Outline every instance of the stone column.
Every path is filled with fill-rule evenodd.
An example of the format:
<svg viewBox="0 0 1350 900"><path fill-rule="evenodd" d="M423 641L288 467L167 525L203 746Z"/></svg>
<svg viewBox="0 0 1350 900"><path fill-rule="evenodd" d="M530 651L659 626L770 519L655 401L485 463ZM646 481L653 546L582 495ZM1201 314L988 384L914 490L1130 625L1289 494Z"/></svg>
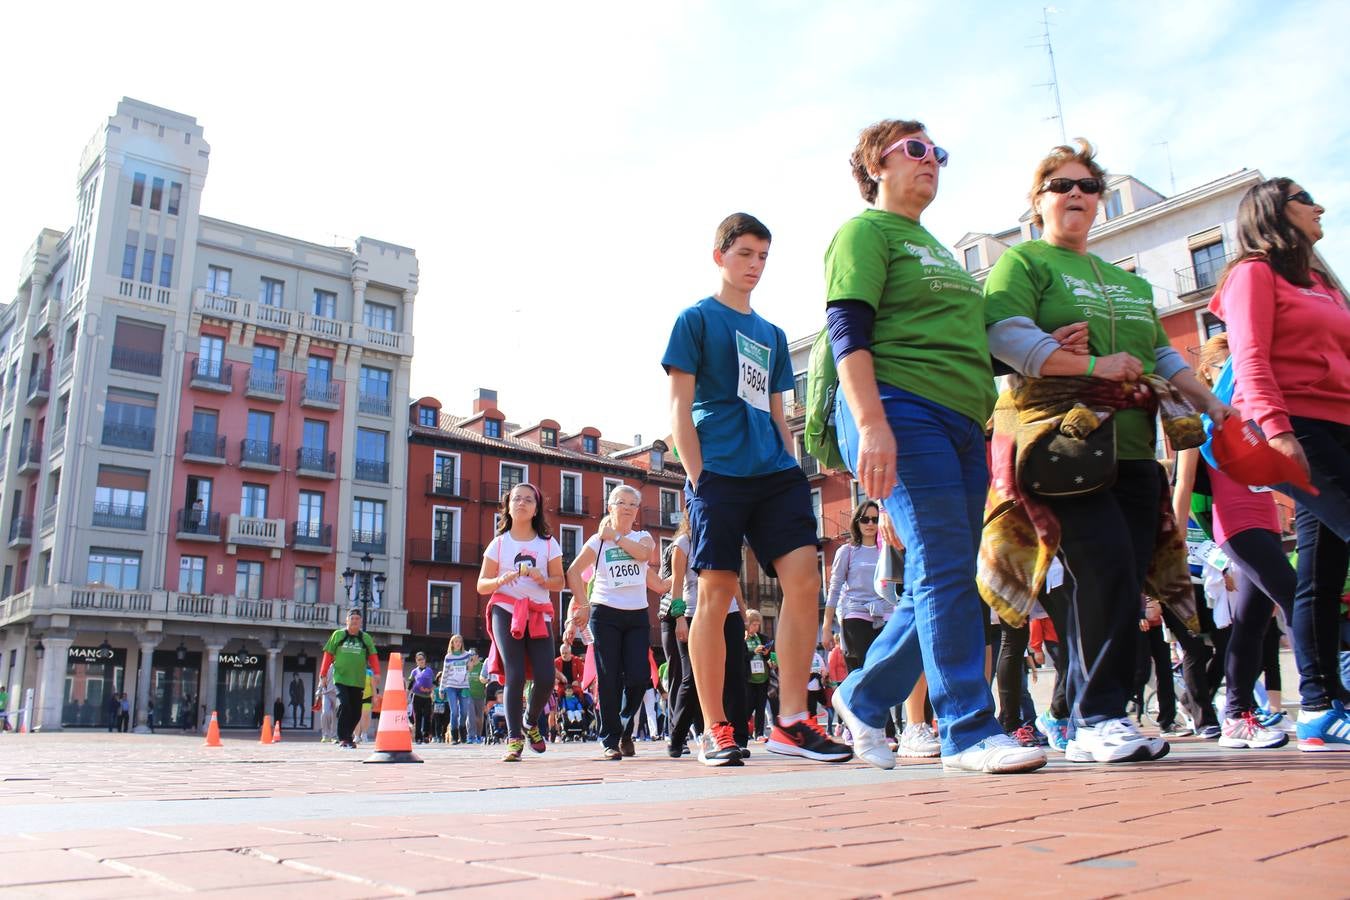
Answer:
<svg viewBox="0 0 1350 900"><path fill-rule="evenodd" d="M135 693L133 700L135 711L135 720L133 732L142 734L151 732L148 723L148 713L150 701L151 676L153 653L159 642L159 636L137 635L139 649L138 670Z"/></svg>
<svg viewBox="0 0 1350 900"><path fill-rule="evenodd" d="M265 673L264 714L270 716L276 698L281 695L284 703L285 701L281 688L281 664L280 656L283 645L267 649L267 659Z"/></svg>
<svg viewBox="0 0 1350 900"><path fill-rule="evenodd" d="M43 657L39 662L36 681L37 697L33 727L46 731L61 731L62 712L64 696L64 680L69 650L73 643L73 638L58 636L45 636L41 638L45 651Z"/></svg>
<svg viewBox="0 0 1350 900"><path fill-rule="evenodd" d="M416 292L412 290L403 291L403 307L402 314L401 331L409 335L413 334L414 310L414 303Z"/></svg>
<svg viewBox="0 0 1350 900"><path fill-rule="evenodd" d="M205 710L198 725L200 730L204 732L208 726L212 713L217 710L218 663L218 657L223 648L224 644L206 642L204 651L203 684L198 694L199 704L204 704Z"/></svg>
<svg viewBox="0 0 1350 900"><path fill-rule="evenodd" d="M352 282L353 288L353 308L352 321L357 326L364 326L365 291L368 283L365 279L354 278Z"/></svg>

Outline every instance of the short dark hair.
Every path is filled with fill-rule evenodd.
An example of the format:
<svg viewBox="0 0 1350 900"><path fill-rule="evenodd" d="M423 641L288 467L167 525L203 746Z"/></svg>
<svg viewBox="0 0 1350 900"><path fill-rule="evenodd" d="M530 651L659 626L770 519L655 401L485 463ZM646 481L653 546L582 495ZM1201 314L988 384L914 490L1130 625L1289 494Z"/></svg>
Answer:
<svg viewBox="0 0 1350 900"><path fill-rule="evenodd" d="M869 203L875 202L878 191L878 184L871 174L881 167L881 153L887 146L904 137L926 131L924 124L917 120L886 119L868 126L860 132L857 144L849 160L852 173L863 199Z"/></svg>
<svg viewBox="0 0 1350 900"><path fill-rule="evenodd" d="M362 617L361 610L357 608L353 608L348 611L347 616L348 618L354 615L358 617Z"/></svg>
<svg viewBox="0 0 1350 900"><path fill-rule="evenodd" d="M724 254L740 236L747 234L760 239L771 242L772 235L765 225L751 214L738 212L728 216L719 224L715 237L715 248Z"/></svg>

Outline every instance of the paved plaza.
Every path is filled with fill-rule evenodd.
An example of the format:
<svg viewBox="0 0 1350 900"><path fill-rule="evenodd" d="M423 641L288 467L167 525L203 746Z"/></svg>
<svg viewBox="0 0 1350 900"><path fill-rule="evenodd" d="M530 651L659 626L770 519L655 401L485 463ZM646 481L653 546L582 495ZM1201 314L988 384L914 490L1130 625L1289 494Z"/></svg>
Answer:
<svg viewBox="0 0 1350 900"><path fill-rule="evenodd" d="M418 746L423 765L360 765L366 755L299 738L264 747L251 736L226 734L223 749L204 749L199 736L94 734L4 735L1 741L0 889L22 897L137 897L200 891L246 896L377 897L449 892L458 897L588 898L640 895L843 898L915 893L946 897L1179 895L1350 896L1350 759L1343 754L1225 751L1197 739L1179 740L1166 761L1115 767L1070 765L1057 754L1042 772L1021 776L946 775L933 763L911 763L886 773L855 763L827 766L773 757L758 747L744 768L712 770L689 758L670 760L659 743L638 743L638 757L613 764L594 760L597 744L559 744L514 766L497 762L501 747Z"/></svg>

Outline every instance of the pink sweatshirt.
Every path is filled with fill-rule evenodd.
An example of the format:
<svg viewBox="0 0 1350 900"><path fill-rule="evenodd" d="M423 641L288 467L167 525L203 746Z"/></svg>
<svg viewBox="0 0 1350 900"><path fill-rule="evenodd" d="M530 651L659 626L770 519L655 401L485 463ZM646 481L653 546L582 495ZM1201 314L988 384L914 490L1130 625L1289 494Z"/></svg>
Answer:
<svg viewBox="0 0 1350 900"><path fill-rule="evenodd" d="M1350 425L1350 309L1341 293L1331 287L1314 271L1312 287L1302 288L1283 279L1263 260L1246 260L1233 268L1208 308L1226 323L1235 369L1234 404L1245 416L1255 420L1267 437L1291 431L1290 415Z"/></svg>

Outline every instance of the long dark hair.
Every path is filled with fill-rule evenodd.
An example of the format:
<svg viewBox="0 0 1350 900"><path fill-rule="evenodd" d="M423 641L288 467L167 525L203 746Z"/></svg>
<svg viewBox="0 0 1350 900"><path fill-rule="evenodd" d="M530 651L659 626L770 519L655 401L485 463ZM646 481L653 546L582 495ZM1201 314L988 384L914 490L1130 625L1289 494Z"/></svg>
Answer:
<svg viewBox="0 0 1350 900"><path fill-rule="evenodd" d="M849 527L851 538L851 543L855 546L862 546L862 537L860 519L868 508L874 509L879 517L879 505L873 500L868 499L858 505L853 514Z"/></svg>
<svg viewBox="0 0 1350 900"><path fill-rule="evenodd" d="M1250 188L1240 202L1237 215L1238 256L1225 271L1224 276L1235 265L1249 259L1264 259L1285 281L1308 288L1313 284L1311 275L1313 248L1311 242L1289 222L1285 214L1288 188L1296 182L1286 176L1269 179Z"/></svg>
<svg viewBox="0 0 1350 900"><path fill-rule="evenodd" d="M552 537L551 528L546 518L543 495L537 487L527 482L522 482L514 486L503 495L499 512L499 522L495 534L500 535L509 531L513 525L510 509L510 496L515 487L527 487L533 492L536 502L536 510L530 524L537 536L547 539Z"/></svg>

